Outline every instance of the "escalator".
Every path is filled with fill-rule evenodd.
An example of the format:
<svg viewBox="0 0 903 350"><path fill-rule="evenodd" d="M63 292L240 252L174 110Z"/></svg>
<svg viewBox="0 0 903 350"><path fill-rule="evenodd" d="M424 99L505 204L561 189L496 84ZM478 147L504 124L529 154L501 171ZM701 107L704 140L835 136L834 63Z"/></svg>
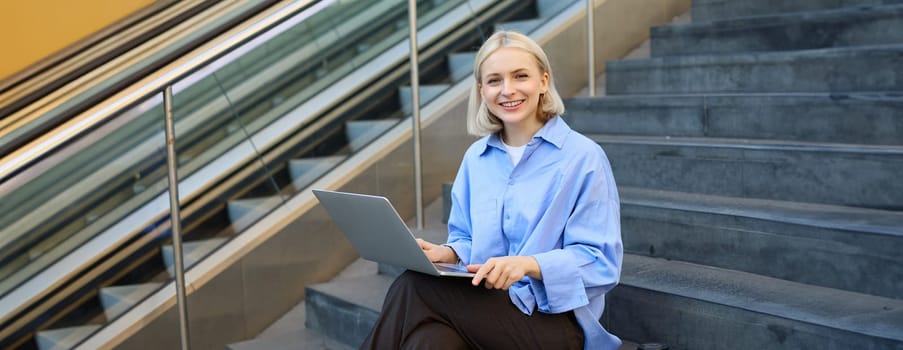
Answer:
<svg viewBox="0 0 903 350"><path fill-rule="evenodd" d="M407 1L335 1L305 2L266 24L263 29L234 42L227 50L208 57L172 80L172 86L186 270L217 249L393 127L410 114L407 54ZM163 85L158 80L156 89L120 106L76 136L59 143L49 155L3 175L0 185L0 342L0 349L73 348L172 281L172 255L160 89ZM421 105L426 103L469 75L475 48L492 32L494 23L506 21L508 28L528 32L543 23L539 20L567 7L571 2L427 1L418 1L418 22L421 26ZM78 114L93 113L102 107L92 107ZM181 67L182 61L161 68ZM245 21L235 27L254 27ZM35 128L43 132L57 126Z"/></svg>
<svg viewBox="0 0 903 350"><path fill-rule="evenodd" d="M223 2L210 0L179 1L165 0L156 2L144 9L58 53L0 82L0 154L6 155L24 146L30 141L49 131L120 90L128 86L228 29L275 5L276 0Z"/></svg>

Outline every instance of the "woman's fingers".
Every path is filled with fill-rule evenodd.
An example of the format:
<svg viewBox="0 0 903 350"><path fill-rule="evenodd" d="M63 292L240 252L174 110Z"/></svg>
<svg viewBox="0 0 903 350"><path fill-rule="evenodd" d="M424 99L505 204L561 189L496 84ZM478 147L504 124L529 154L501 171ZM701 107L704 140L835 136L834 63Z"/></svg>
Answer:
<svg viewBox="0 0 903 350"><path fill-rule="evenodd" d="M504 280L500 280L499 283L500 284L499 288L505 290L506 290L514 283L519 280L516 276L516 274L508 274L504 276Z"/></svg>
<svg viewBox="0 0 903 350"><path fill-rule="evenodd" d="M472 279L471 285L478 286L481 280L483 280L487 273L489 269L487 266L488 262L486 264L474 265L469 265L468 270L470 271L472 267L477 267L475 275Z"/></svg>
<svg viewBox="0 0 903 350"><path fill-rule="evenodd" d="M498 283L500 279L504 279L505 277L501 275L505 267L504 263L497 260L492 263L492 267L486 275L485 282L485 286L487 289L494 288L498 289L501 285ZM490 265L488 262L487 264L484 265ZM494 259L490 259L491 262Z"/></svg>
<svg viewBox="0 0 903 350"><path fill-rule="evenodd" d="M469 264L471 265L467 265L466 267L469 273L470 272L475 273L479 271L479 270L482 266L482 264Z"/></svg>
<svg viewBox="0 0 903 350"><path fill-rule="evenodd" d="M476 271L471 283L475 286L479 285L480 281L484 280L484 286L488 289L502 289L507 290L511 285L520 280L525 276L525 269L519 265L522 257L498 257L487 260L487 262L481 265L470 265L469 268L474 267Z"/></svg>
<svg viewBox="0 0 903 350"><path fill-rule="evenodd" d="M431 262L436 262L440 261L441 256L440 255L441 253L436 249L437 245L431 243L419 238L416 239L420 247L427 256Z"/></svg>

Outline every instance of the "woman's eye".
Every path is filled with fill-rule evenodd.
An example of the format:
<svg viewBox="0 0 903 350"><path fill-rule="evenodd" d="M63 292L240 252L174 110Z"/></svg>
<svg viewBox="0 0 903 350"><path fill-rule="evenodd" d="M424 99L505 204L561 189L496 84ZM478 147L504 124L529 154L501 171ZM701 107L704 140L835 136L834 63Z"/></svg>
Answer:
<svg viewBox="0 0 903 350"><path fill-rule="evenodd" d="M528 75L524 73L521 73L516 75L516 78L521 79L527 78L528 76Z"/></svg>
<svg viewBox="0 0 903 350"><path fill-rule="evenodd" d="M487 80L487 84L495 84L499 82L499 79L495 78L491 78Z"/></svg>

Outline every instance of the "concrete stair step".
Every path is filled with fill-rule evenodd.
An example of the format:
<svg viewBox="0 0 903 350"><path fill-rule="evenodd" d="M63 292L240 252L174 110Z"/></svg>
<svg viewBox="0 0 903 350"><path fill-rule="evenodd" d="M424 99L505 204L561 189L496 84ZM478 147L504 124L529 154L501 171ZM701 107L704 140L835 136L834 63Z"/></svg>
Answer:
<svg viewBox="0 0 903 350"><path fill-rule="evenodd" d="M87 325L80 326L41 331L37 332L35 339L38 349L43 350L66 350L74 348L78 344L96 331L102 327L99 325Z"/></svg>
<svg viewBox="0 0 903 350"><path fill-rule="evenodd" d="M379 315L386 293L395 277L378 274L313 285L306 287L306 327L352 347L357 347L363 342Z"/></svg>
<svg viewBox="0 0 903 350"><path fill-rule="evenodd" d="M306 311L306 302L302 301L268 327L253 339L227 345L227 349L234 350L321 349L337 349L341 350L354 348L333 338L328 337L317 331L307 329L305 323L307 318ZM358 259L345 268L332 280L335 281L375 275L377 271L377 264L363 259Z"/></svg>
<svg viewBox="0 0 903 350"><path fill-rule="evenodd" d="M337 340L326 336L318 331L309 329L304 325L307 318L307 302L301 301L253 339L227 345L227 349L232 350L309 349L352 349L352 347ZM340 272L332 281L337 281L375 275L377 271L377 263L361 259L357 259Z"/></svg>
<svg viewBox="0 0 903 350"><path fill-rule="evenodd" d="M723 53L782 51L903 43L903 4L863 7L851 7L825 11L807 12L745 18L683 25L675 25L656 27L651 29L651 42L652 56L697 55Z"/></svg>
<svg viewBox="0 0 903 350"><path fill-rule="evenodd" d="M351 350L355 348L342 343L323 334L305 329L299 329L291 332L270 337L265 337L226 345L226 350L316 350Z"/></svg>
<svg viewBox="0 0 903 350"><path fill-rule="evenodd" d="M903 0L769 0L747 1L713 0L695 0L690 4L694 22L698 22L755 16L797 12L825 10L845 7L893 4L903 3Z"/></svg>
<svg viewBox="0 0 903 350"><path fill-rule="evenodd" d="M228 215L233 228L237 233L242 231L282 203L282 198L278 196L269 196L271 197L251 198L230 200L227 205Z"/></svg>
<svg viewBox="0 0 903 350"><path fill-rule="evenodd" d="M145 283L141 284L128 285L105 287L101 289L99 297L107 320L110 321L127 311L133 306L139 303L146 297L160 288L164 283Z"/></svg>
<svg viewBox="0 0 903 350"><path fill-rule="evenodd" d="M225 238L213 238L204 240L196 241L183 242L183 265L186 270L205 257L228 240ZM165 245L161 251L165 266L170 276L174 276L174 249L172 245Z"/></svg>
<svg viewBox="0 0 903 350"><path fill-rule="evenodd" d="M728 347L735 349L898 349L903 342L903 301L785 281L753 274L687 263L625 254L620 285L609 293L604 319L610 331L628 339L659 339L676 349L712 349Z"/></svg>
<svg viewBox="0 0 903 350"><path fill-rule="evenodd" d="M899 252L903 250L903 212L897 212L804 203L726 197L653 190L621 186L622 235L626 253L684 261L716 267L747 272L803 283L898 299L903 295L903 260L899 259Z"/></svg>
<svg viewBox="0 0 903 350"><path fill-rule="evenodd" d="M614 61L607 63L606 90L608 95L657 94L753 93L758 92L780 93L797 92L839 92L894 91L900 89L900 82L903 78L903 44L763 53L753 53L722 55L662 57L639 60Z"/></svg>
<svg viewBox="0 0 903 350"><path fill-rule="evenodd" d="M421 85L420 88L419 103L421 107L427 104L447 90L450 86L446 84L438 84L436 85ZM412 90L410 86L404 86L399 88L399 99L404 115L411 115L413 112L412 105Z"/></svg>
<svg viewBox="0 0 903 350"><path fill-rule="evenodd" d="M383 133L398 123L399 119L378 119L376 120L359 120L351 121L346 123L346 135L352 152L356 152L377 138Z"/></svg>
<svg viewBox="0 0 903 350"><path fill-rule="evenodd" d="M864 144L903 145L903 92L886 92L882 93L754 94L730 94L707 96L690 95L640 96L617 96L572 98L565 101L567 110L563 117L571 127L584 133L599 133L619 135L644 135L737 138Z"/></svg>
<svg viewBox="0 0 903 350"><path fill-rule="evenodd" d="M779 200L898 210L903 209L903 182L899 181L899 174L903 172L903 146L872 146L757 140L647 136L626 136L591 134L587 136L599 143L607 153L619 186L624 186L715 195Z"/></svg>
<svg viewBox="0 0 903 350"><path fill-rule="evenodd" d="M290 160L288 166L289 173L292 180L293 186L297 189L304 189L347 157L343 155L335 155L337 156L314 157Z"/></svg>

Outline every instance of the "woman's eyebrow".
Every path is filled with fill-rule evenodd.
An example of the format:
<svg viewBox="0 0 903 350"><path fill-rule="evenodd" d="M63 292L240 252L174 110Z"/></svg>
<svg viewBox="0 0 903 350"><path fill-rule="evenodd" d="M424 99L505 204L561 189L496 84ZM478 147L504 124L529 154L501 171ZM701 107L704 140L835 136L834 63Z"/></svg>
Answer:
<svg viewBox="0 0 903 350"><path fill-rule="evenodd" d="M508 71L508 73L518 73L524 71L529 71L529 69L527 68L519 68L512 70ZM489 72L484 74L484 77L494 76L495 75L502 75L505 73Z"/></svg>

